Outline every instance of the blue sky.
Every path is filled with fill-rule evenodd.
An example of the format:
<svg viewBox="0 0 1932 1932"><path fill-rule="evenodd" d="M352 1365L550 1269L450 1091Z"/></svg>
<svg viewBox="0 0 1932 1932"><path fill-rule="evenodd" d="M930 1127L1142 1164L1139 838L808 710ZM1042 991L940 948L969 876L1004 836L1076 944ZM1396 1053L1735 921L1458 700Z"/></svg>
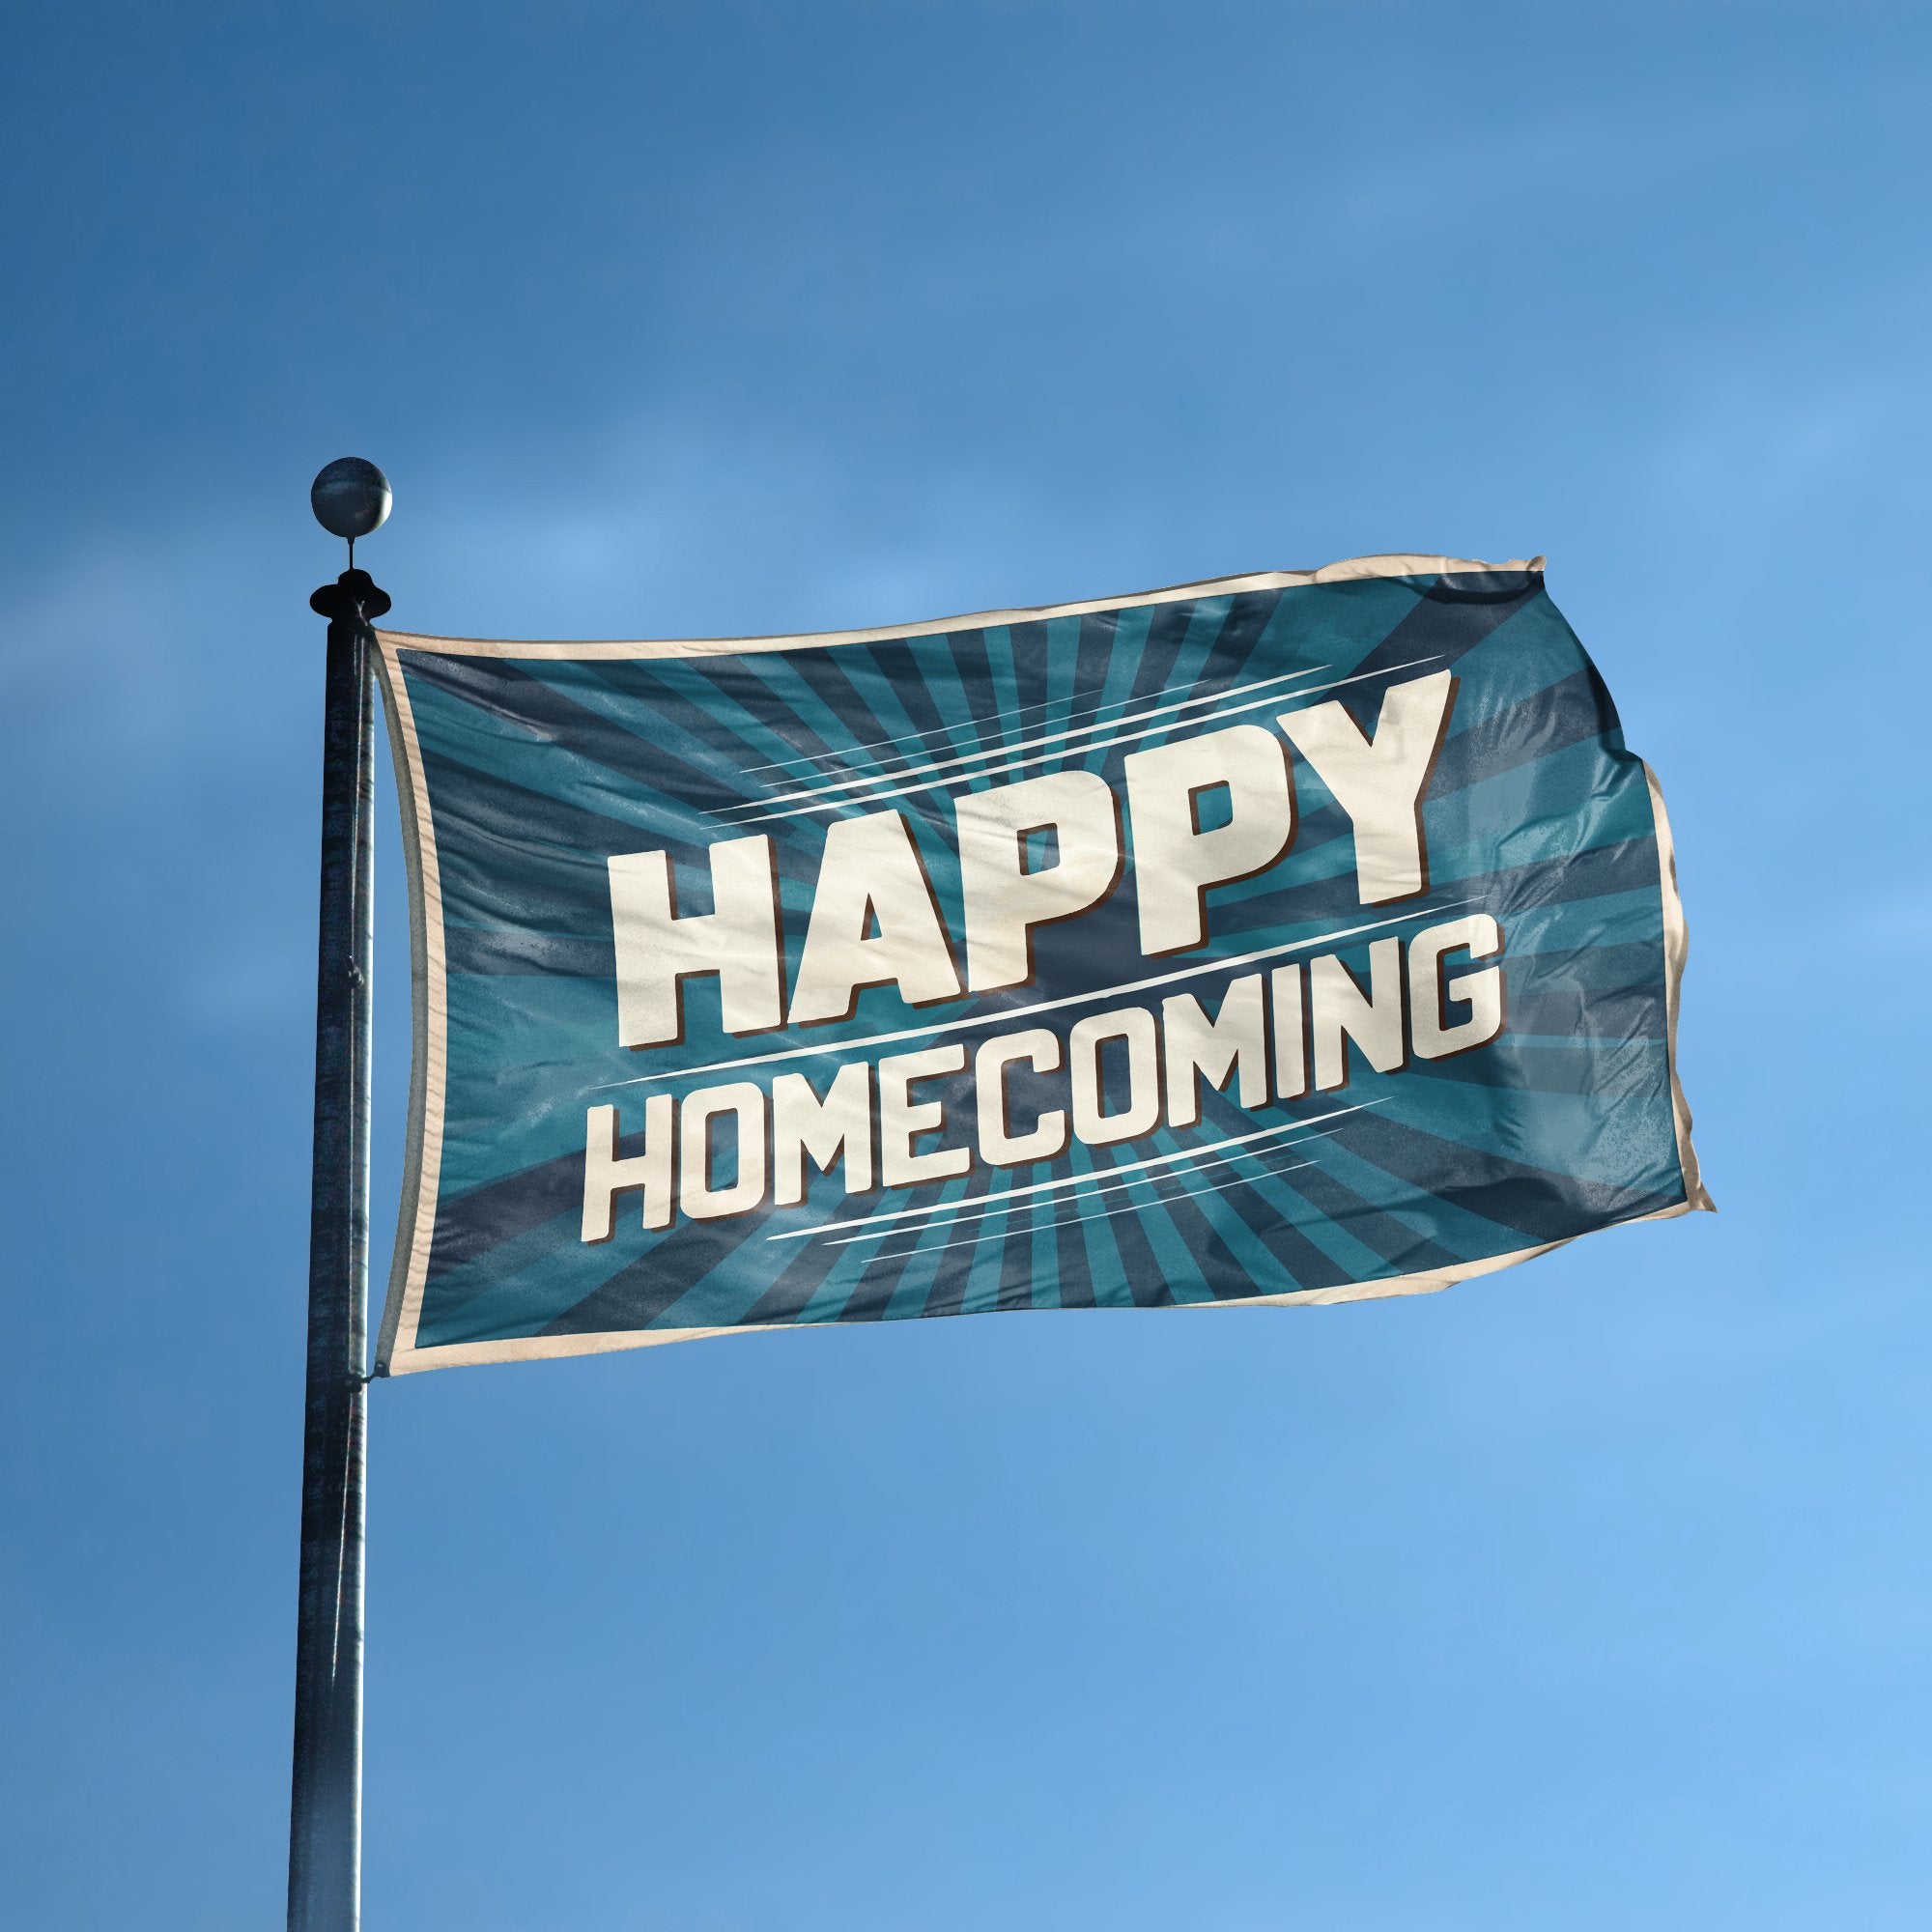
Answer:
<svg viewBox="0 0 1932 1932"><path fill-rule="evenodd" d="M1550 582L1671 798L1692 935L1681 1060L1719 1215L1618 1231L1443 1296L1309 1313L904 1323L419 1378L374 1391L367 1919L474 1931L1167 1928L1920 1927L1932 1909L1932 1646L1922 977L1932 920L1923 850L1928 263L1922 238L1932 15L1912 6L872 5L216 6L23 12L10 23L0 779L6 822L7 1348L0 1389L0 1620L11 1678L0 1761L0 1858L20 1924L240 1930L281 1912L298 1492L321 632L304 600L341 562L303 500L314 469L352 450L390 470L399 508L363 553L408 628L501 636L690 635L867 625L1397 550L1550 557ZM408 1057L400 865L386 829L379 959L381 1188L394 1188Z"/></svg>

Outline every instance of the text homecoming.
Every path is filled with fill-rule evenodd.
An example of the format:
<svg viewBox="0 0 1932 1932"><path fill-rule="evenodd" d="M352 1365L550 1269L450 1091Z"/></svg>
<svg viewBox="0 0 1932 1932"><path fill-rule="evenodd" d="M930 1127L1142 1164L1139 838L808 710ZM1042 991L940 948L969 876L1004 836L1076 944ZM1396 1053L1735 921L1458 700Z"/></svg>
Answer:
<svg viewBox="0 0 1932 1932"><path fill-rule="evenodd" d="M710 845L711 913L679 915L668 852L616 854L608 860L621 1044L646 1050L681 1039L683 981L716 975L724 1031L738 1037L850 1020L862 989L891 984L912 1009L1027 985L1037 928L1091 913L1132 872L1141 953L1170 966L1122 977L1114 993L1145 992L1146 1001L1109 1004L1109 990L1002 1011L1011 1029L989 1032L992 1016L902 1027L883 1039L748 1052L742 1065L767 1070L625 1106L622 1130L639 1151L620 1153L618 1107L588 1108L581 1238L609 1239L620 1197L639 1195L645 1230L802 1204L810 1170L841 1177L845 1195L908 1188L1056 1159L1070 1144L1107 1148L1200 1122L1204 1082L1250 1112L1347 1085L1352 1050L1380 1073L1482 1046L1504 1027L1502 966L1503 933L1489 913L1465 913L1404 934L1400 915L1365 919L1329 937L1367 939L1366 985L1336 955L1290 946L1186 964L1208 942L1207 892L1273 867L1296 837L1294 757L1306 762L1351 822L1359 904L1383 908L1427 891L1423 800L1454 706L1456 679L1445 671L1390 686L1370 734L1335 700L1283 713L1276 730L1241 723L1123 757L1127 837L1114 787L1091 770L1068 770L979 790L954 799L962 930L950 933L903 812L890 809L830 822L796 971L787 986L773 840L757 834ZM1049 1008L1082 1010L1065 1034L1028 1020ZM1230 971L1210 1012L1201 981ZM777 1070L789 1060L821 1071Z"/></svg>

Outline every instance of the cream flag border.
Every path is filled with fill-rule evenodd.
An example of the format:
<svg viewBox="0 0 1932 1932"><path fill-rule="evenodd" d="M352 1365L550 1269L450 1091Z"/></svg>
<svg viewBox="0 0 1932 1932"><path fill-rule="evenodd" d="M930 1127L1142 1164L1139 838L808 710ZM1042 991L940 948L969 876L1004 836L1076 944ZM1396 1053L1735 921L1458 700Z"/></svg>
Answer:
<svg viewBox="0 0 1932 1932"><path fill-rule="evenodd" d="M398 657L400 651L492 658L595 660L693 658L899 639L1208 597L1368 579L1473 573L1543 573L1544 556L1494 563L1436 555L1387 554L1342 560L1315 570L1256 573L1061 605L986 611L909 625L767 637L658 640L535 641L450 638L379 629L377 663L398 784L410 892L412 998L412 1055L409 1128L395 1249L378 1347L377 1375L396 1376L440 1368L600 1353L713 1337L827 1325L784 1323L520 1338L418 1349L414 1346L430 1257L446 1096L446 972L440 886L431 809L415 725ZM1632 1220L1659 1220L1715 1208L1702 1184L1690 1135L1691 1120L1677 1073L1677 1008L1688 945L1668 820L1657 781L1645 765L1660 852L1665 955L1666 1042L1677 1150L1686 1187L1685 1202ZM1574 1236L1441 1270L1339 1287L1174 1306L1199 1309L1310 1306L1437 1292L1457 1282L1500 1270L1566 1245Z"/></svg>

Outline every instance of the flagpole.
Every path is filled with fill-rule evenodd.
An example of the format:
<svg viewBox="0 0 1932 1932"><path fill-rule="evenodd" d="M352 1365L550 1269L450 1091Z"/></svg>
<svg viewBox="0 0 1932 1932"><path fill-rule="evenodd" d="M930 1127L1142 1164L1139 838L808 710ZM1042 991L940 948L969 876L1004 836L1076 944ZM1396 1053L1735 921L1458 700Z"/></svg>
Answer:
<svg viewBox="0 0 1932 1932"><path fill-rule="evenodd" d="M351 568L313 594L310 607L327 619L309 1289L288 1918L289 1932L355 1932L359 1923L369 1159L373 807L372 620L387 611L390 600L354 562L354 539L376 528L387 514L390 491L380 470L358 459L343 459L319 474L311 497L319 522L350 542Z"/></svg>

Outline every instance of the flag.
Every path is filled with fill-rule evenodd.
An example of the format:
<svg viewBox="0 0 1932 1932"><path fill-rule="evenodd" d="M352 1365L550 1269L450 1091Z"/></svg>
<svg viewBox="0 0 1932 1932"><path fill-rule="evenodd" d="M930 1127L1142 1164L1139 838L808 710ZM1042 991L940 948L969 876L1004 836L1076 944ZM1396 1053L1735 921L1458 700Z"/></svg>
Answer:
<svg viewBox="0 0 1932 1932"><path fill-rule="evenodd" d="M1664 807L1594 667L1546 592L1541 562L1383 556L1082 603L839 634L679 641L537 643L378 634L412 891L415 1042L408 1169L379 1360L384 1372L614 1350L742 1330L1017 1310L1322 1303L1435 1290L1611 1225L1706 1208L1673 1057L1685 936Z"/></svg>

